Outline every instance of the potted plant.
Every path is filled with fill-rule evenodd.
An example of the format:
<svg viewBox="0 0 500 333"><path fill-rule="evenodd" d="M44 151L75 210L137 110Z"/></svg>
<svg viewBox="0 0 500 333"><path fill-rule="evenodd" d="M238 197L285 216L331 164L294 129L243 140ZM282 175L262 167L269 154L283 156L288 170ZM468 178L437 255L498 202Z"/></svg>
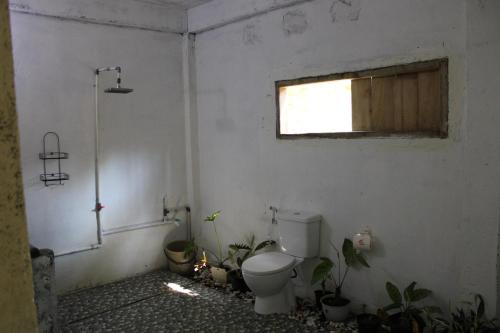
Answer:
<svg viewBox="0 0 500 333"><path fill-rule="evenodd" d="M258 251L275 244L275 240L267 240L255 245L255 234L250 237L245 239L245 243L235 243L229 245L229 257L233 263L237 265L237 269L231 270L228 274L228 278L232 285L233 290L236 290L241 292L245 292L250 290L247 285L243 278L241 268L244 261L249 258L253 256Z"/></svg>
<svg viewBox="0 0 500 333"><path fill-rule="evenodd" d="M460 333L491 333L498 332L499 329L495 323L496 319L490 320L485 317L485 305L483 297L479 294L475 294L473 302L463 302L466 306L461 308L457 308L454 312L451 313L451 320L447 320L439 316L435 316L434 313L428 313L428 318L431 324L431 331L439 333L451 333L455 332Z"/></svg>
<svg viewBox="0 0 500 333"><path fill-rule="evenodd" d="M193 271L194 264L196 260L196 245L193 240L188 241L184 240L180 240L178 241L174 241L169 243L164 250L165 255L167 259L169 270L175 273L183 275L191 275Z"/></svg>
<svg viewBox="0 0 500 333"><path fill-rule="evenodd" d="M433 313L440 312L439 307L418 307L415 303L427 298L432 292L427 289L421 288L415 289L417 282L413 282L404 289L403 293L401 293L397 286L388 281L386 284L386 290L392 302L379 311L380 316L384 318L388 323L392 332L409 333L417 333L421 332L425 326L425 321L423 317L424 313ZM391 311L396 310L396 311L389 315L389 311Z"/></svg>
<svg viewBox="0 0 500 333"><path fill-rule="evenodd" d="M358 325L358 329L360 333L375 333L379 331L381 326L381 318L378 316L374 314L370 313L366 313L366 305L363 305L363 313L358 315L356 318L357 320Z"/></svg>
<svg viewBox="0 0 500 333"><path fill-rule="evenodd" d="M333 273L334 265L333 261L326 257L322 257L320 263L314 268L311 284L315 284L321 281L322 292L323 296L319 299L322 306L323 312L327 320L338 321L342 321L346 320L349 313L349 306L350 300L346 298L342 295L342 288L350 268L357 264L359 264L365 267L370 267L362 254L355 249L351 240L346 238L343 243L342 250L342 254L344 258L345 267L342 268L342 263L340 257L340 252L331 242L330 244L336 253L338 265L337 271L338 275L336 278ZM335 292L332 294L327 294L326 283L328 280L332 281L335 287Z"/></svg>
<svg viewBox="0 0 500 333"><path fill-rule="evenodd" d="M216 254L210 250L206 249L215 259L215 264L211 264L210 270L212 277L216 283L225 285L227 282L227 272L231 269L224 263L229 260L229 257L224 257L223 255L221 242L219 236L215 222L220 215L222 211L216 211L204 219L205 222L210 222L213 226L214 232L216 237L218 250Z"/></svg>

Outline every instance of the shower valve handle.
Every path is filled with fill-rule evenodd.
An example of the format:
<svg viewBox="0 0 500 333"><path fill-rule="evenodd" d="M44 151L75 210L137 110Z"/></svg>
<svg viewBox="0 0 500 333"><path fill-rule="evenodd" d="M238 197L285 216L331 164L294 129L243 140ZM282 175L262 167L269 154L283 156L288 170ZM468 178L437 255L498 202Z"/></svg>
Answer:
<svg viewBox="0 0 500 333"><path fill-rule="evenodd" d="M95 209L91 210L94 212L99 212L104 208L106 207L100 203L96 203Z"/></svg>

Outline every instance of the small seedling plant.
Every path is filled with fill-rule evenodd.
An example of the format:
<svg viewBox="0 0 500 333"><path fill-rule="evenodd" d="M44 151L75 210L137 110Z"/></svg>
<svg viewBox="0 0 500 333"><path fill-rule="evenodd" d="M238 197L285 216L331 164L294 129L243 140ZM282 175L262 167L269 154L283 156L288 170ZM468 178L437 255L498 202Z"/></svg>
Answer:
<svg viewBox="0 0 500 333"><path fill-rule="evenodd" d="M217 253L212 252L208 249L203 249L208 252L214 257L216 262L214 266L220 268L225 268L225 264L229 259L229 253L227 257L224 257L222 249L222 244L217 230L216 221L219 217L221 215L221 211L217 211L205 217L204 221L212 224L216 238L217 244Z"/></svg>

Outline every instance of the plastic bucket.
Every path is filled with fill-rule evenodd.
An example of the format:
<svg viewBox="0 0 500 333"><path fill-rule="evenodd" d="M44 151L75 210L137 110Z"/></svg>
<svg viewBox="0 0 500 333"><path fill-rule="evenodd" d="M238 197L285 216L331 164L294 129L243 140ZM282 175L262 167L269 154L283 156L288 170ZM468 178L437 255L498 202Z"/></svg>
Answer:
<svg viewBox="0 0 500 333"><path fill-rule="evenodd" d="M167 258L168 263L168 267L171 272L177 273L183 275L188 275L193 273L194 266L195 260L195 255L194 253L187 257L184 256L184 252L190 241L180 240L182 241L175 241L168 244L164 251Z"/></svg>

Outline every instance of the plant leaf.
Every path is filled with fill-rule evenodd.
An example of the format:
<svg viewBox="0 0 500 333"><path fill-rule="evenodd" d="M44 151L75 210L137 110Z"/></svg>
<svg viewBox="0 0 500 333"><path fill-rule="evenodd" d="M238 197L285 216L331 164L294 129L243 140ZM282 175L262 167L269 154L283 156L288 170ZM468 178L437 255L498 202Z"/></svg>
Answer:
<svg viewBox="0 0 500 333"><path fill-rule="evenodd" d="M406 302L408 302L412 300L412 297L414 289L417 283L414 280L410 285L406 287L403 293L404 298Z"/></svg>
<svg viewBox="0 0 500 333"><path fill-rule="evenodd" d="M241 269L243 261L242 259L238 257L236 260L238 267L240 267Z"/></svg>
<svg viewBox="0 0 500 333"><path fill-rule="evenodd" d="M333 269L334 265L332 261L328 258L322 258L322 261L315 268L313 272L311 283L313 285L319 282L327 279L330 272Z"/></svg>
<svg viewBox="0 0 500 333"><path fill-rule="evenodd" d="M355 252L355 256L357 261L363 266L367 268L369 268L370 267L363 255L361 253Z"/></svg>
<svg viewBox="0 0 500 333"><path fill-rule="evenodd" d="M356 261L356 252L353 245L352 241L349 239L345 238L343 244L342 249L342 253L345 259L345 262L347 266L352 266Z"/></svg>
<svg viewBox="0 0 500 333"><path fill-rule="evenodd" d="M403 305L400 303L394 303L389 305L388 305L384 307L383 308L383 309L385 312L396 309L401 309L399 308Z"/></svg>
<svg viewBox="0 0 500 333"><path fill-rule="evenodd" d="M273 240L267 240L258 244L255 248L255 252L260 250L266 247L274 245L276 242Z"/></svg>
<svg viewBox="0 0 500 333"><path fill-rule="evenodd" d="M483 298L480 294L476 294L474 297L477 304L477 318L482 318L485 312L485 307Z"/></svg>
<svg viewBox="0 0 500 333"><path fill-rule="evenodd" d="M253 233L250 238L246 237L247 239L247 243L250 248L253 248L255 243L255 236Z"/></svg>
<svg viewBox="0 0 500 333"><path fill-rule="evenodd" d="M431 292L430 290L421 288L422 289L416 289L412 292L410 301L412 302L416 302L426 298L432 294L432 290Z"/></svg>
<svg viewBox="0 0 500 333"><path fill-rule="evenodd" d="M440 307L436 306L427 306L423 307L423 310L429 314L442 314L442 311Z"/></svg>
<svg viewBox="0 0 500 333"><path fill-rule="evenodd" d="M222 211L217 211L213 213L205 218L204 221L209 222L213 222L220 216L221 212Z"/></svg>
<svg viewBox="0 0 500 333"><path fill-rule="evenodd" d="M197 246L195 242L194 238L188 242L184 250L184 254L183 255L184 259L186 259L197 252Z"/></svg>
<svg viewBox="0 0 500 333"><path fill-rule="evenodd" d="M399 290L395 285L390 282L386 282L386 290L393 303L401 304L402 302L402 298L401 294Z"/></svg>
<svg viewBox="0 0 500 333"><path fill-rule="evenodd" d="M231 244L230 243L229 248L236 251L241 250L251 250L251 249L248 245L244 244L240 244L236 243L235 244Z"/></svg>

